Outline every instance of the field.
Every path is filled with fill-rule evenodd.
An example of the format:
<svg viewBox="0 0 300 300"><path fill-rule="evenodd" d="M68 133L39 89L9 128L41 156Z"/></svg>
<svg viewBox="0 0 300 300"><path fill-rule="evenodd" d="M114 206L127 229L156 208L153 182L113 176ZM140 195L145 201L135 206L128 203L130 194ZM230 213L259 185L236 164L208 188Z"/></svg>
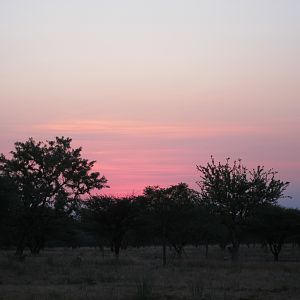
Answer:
<svg viewBox="0 0 300 300"><path fill-rule="evenodd" d="M210 247L207 259L203 248L188 247L184 256L180 260L169 250L168 265L163 268L161 260L161 251L160 247L130 248L121 252L121 256L118 263L107 248L103 253L98 249L93 248L65 249L60 248L48 249L37 256L28 256L22 261L17 260L11 251L0 251L0 300L68 300L92 300L109 299L113 300L172 299L184 300L193 299L252 300L256 299L269 300L300 299L300 250L296 247L286 246L283 250L280 262L273 262L271 254L266 252L258 246L241 248L241 262L233 264L227 259L218 247Z"/></svg>

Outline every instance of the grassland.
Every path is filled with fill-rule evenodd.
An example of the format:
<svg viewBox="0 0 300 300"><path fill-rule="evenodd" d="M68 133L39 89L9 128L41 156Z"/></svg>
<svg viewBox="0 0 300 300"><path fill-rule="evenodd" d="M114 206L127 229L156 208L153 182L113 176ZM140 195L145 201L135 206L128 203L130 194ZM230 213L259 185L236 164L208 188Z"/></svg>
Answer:
<svg viewBox="0 0 300 300"><path fill-rule="evenodd" d="M273 262L270 254L258 247L242 248L240 263L233 264L228 260L224 259L224 255L218 247L211 247L207 259L203 248L187 247L185 256L179 259L170 251L168 266L163 267L161 261L161 251L160 247L130 248L122 252L118 263L107 248L103 253L98 249L91 248L67 249L58 248L46 250L37 256L27 256L24 261L20 261L15 258L12 251L0 251L0 300L68 300L93 300L110 299L114 300L171 299L185 300L192 299L213 300L217 299L228 300L272 300L300 299L300 250L296 247L286 246L283 250L280 262Z"/></svg>

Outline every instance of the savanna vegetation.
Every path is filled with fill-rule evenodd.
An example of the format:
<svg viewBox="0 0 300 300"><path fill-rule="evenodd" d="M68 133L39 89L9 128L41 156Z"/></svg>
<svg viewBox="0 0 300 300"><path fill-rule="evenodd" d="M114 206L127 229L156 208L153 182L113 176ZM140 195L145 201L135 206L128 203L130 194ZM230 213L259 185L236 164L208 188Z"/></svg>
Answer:
<svg viewBox="0 0 300 300"><path fill-rule="evenodd" d="M31 139L23 143L18 141L9 158L0 155L0 244L1 248L0 265L0 299L249 299L298 299L300 294L300 210L278 206L278 200L284 198L289 183L278 179L278 173L260 166L250 170L239 160L231 162L228 158L224 163L216 163L213 157L206 165L199 165L198 190L192 190L185 182L167 187L147 186L140 196L117 197L104 195L100 190L107 186L107 178L92 170L95 162L82 158L80 148L72 148L70 138L61 137L52 141L38 142Z"/></svg>

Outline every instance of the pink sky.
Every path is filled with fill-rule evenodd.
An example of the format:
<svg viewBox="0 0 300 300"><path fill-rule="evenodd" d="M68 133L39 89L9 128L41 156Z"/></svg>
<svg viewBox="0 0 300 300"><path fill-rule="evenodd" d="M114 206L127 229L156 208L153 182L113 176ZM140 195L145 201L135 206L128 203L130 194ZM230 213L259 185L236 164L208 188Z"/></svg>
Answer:
<svg viewBox="0 0 300 300"><path fill-rule="evenodd" d="M195 165L207 163L211 155L222 161L227 157L240 158L250 167L261 164L279 171L279 177L292 182L288 192L295 199L287 201L288 205L300 207L300 139L300 83L300 3L295 0L236 1L206 0L139 1L135 0L89 1L26 1L13 0L0 2L0 138L1 152L8 153L15 141L33 137L38 140L52 139L62 135L72 137L75 146L82 146L85 157L97 161L95 168L107 177L111 189L104 192L122 194L139 193L147 185L158 184L164 186L184 181L196 188L197 173Z"/></svg>

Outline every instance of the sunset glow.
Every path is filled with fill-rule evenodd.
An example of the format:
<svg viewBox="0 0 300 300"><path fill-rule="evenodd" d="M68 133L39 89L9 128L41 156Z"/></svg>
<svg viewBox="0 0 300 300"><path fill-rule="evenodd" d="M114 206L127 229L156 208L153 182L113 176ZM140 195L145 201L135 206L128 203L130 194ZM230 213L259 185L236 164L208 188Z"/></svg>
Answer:
<svg viewBox="0 0 300 300"><path fill-rule="evenodd" d="M0 1L0 136L1 152L8 154L15 141L23 141L30 137L40 140L52 139L56 136L67 136L72 138L75 146L82 146L84 156L91 160L96 160L95 169L107 177L110 188L101 192L120 195L139 194L147 184L166 186L180 182L186 182L195 189L197 177L196 164L206 164L212 154L218 160L241 158L249 168L262 165L279 171L279 178L292 182L287 193L294 198L286 201L287 205L300 207L300 83L300 2L295 0L236 1L232 0L140 1L136 0L88 1L11 1Z"/></svg>

